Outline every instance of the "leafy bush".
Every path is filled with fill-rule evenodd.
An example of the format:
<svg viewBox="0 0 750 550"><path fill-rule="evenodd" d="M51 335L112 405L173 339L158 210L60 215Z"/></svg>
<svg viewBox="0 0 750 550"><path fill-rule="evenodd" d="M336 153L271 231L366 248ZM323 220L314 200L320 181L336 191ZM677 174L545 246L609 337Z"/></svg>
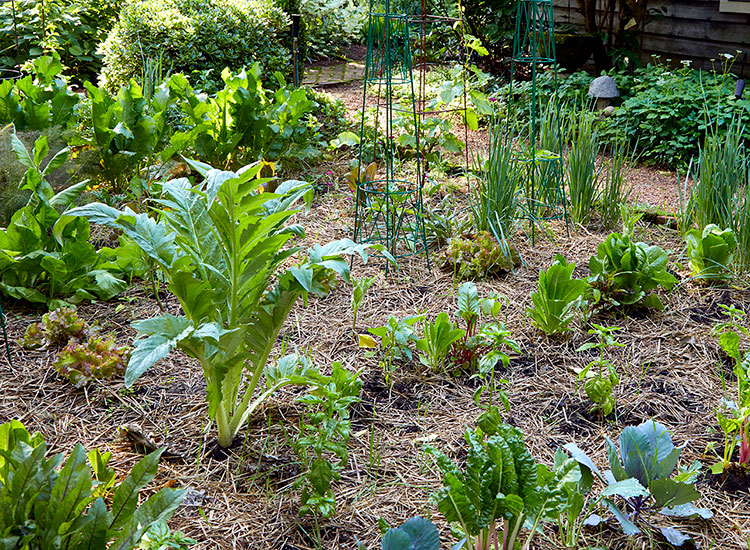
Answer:
<svg viewBox="0 0 750 550"><path fill-rule="evenodd" d="M637 427L631 426L624 429L619 438L619 451L613 442L605 438L610 470L602 474L589 457L572 442L563 446L589 475L596 474L606 486L602 494L608 496L602 500L608 507L626 535L636 535L642 532L635 522L642 521L651 529L651 514L657 512L669 517L700 517L708 520L713 515L709 510L696 507L692 502L700 497L694 486L701 463L694 464L686 469L680 469L675 478L671 477L677 465L682 449L674 446L668 429L654 420L648 420ZM672 527L658 527L670 544L680 546L692 539ZM596 526L602 521L602 517L591 515L586 522L590 525ZM621 496L625 506L624 510L613 500L612 496Z"/></svg>
<svg viewBox="0 0 750 550"><path fill-rule="evenodd" d="M113 91L132 78L137 78L144 72L144 59L161 60L170 71L189 74L193 71L211 70L213 77L217 82L225 67L236 71L257 61L266 75L280 70L288 79L292 72L291 53L283 44L282 35L288 31L289 19L283 11L267 0L138 0L123 5L119 19L101 47L104 57L104 68L100 77L99 85Z"/></svg>
<svg viewBox="0 0 750 550"><path fill-rule="evenodd" d="M78 95L69 91L67 83L60 75L63 67L58 57L42 56L33 60L31 73L16 81L7 79L0 82L0 124L14 123L16 131L41 130L54 126L67 126L74 122L74 108L79 101Z"/></svg>
<svg viewBox="0 0 750 550"><path fill-rule="evenodd" d="M461 2L468 31L474 36L480 39L482 45L490 54L490 59L497 60L508 58L505 50L512 46L512 42L515 24L516 6L516 0L476 0L471 2Z"/></svg>
<svg viewBox="0 0 750 550"><path fill-rule="evenodd" d="M537 290L531 292L533 307L529 307L527 311L531 319L532 324L548 335L563 333L570 330L569 325L573 318L573 311L579 304L587 288L587 284L585 280L571 278L576 263L567 263L564 257L558 254L550 267L546 270L540 270Z"/></svg>
<svg viewBox="0 0 750 550"><path fill-rule="evenodd" d="M64 66L74 75L82 78L97 74L101 67L101 55L96 49L114 23L121 3L111 0L47 0L40 2L33 0L16 0L14 6L9 2L0 3L0 53L0 66L13 67L38 57L43 54L58 53ZM16 34L14 30L13 11L14 7L16 11L16 24L18 32L18 57L16 60Z"/></svg>
<svg viewBox="0 0 750 550"><path fill-rule="evenodd" d="M280 74L276 74L278 87L275 91L267 90L262 81L263 72L259 64L235 74L225 71L221 74L225 86L212 97L195 93L184 78L172 77L168 83L171 90L182 98L179 107L183 118L181 123L186 129L175 133L164 157L191 147L201 159L215 166L227 167L240 165L246 161L304 160L317 155L317 124L312 114L317 105L308 96L308 91L287 86Z"/></svg>
<svg viewBox="0 0 750 550"><path fill-rule="evenodd" d="M305 23L305 45L307 57L312 58L329 57L339 54L343 47L347 46L359 38L364 24L367 18L368 0L298 0L298 5L302 18Z"/></svg>
<svg viewBox="0 0 750 550"><path fill-rule="evenodd" d="M731 267L737 242L734 232L730 229L721 230L717 225L711 224L705 227L702 232L697 229L693 229L687 232L685 236L688 247L688 253L693 276L699 279L716 280L730 280L732 276Z"/></svg>
<svg viewBox="0 0 750 550"><path fill-rule="evenodd" d="M640 305L661 310L665 308L658 295L652 292L661 286L668 291L677 283L677 279L667 271L668 254L658 246L645 244L644 242L631 242L632 225L622 233L612 233L598 246L596 256L592 256L588 264L592 274L589 280L599 297L609 304L616 306ZM636 219L630 219L630 224L635 224Z"/></svg>
<svg viewBox="0 0 750 550"><path fill-rule="evenodd" d="M301 249L284 247L296 235L303 234L302 227L284 225L298 211L291 207L308 192L309 185L296 180L281 183L274 193L263 193L261 188L271 180L257 177L262 165L257 163L236 173L223 171L191 161L191 165L206 179L195 189L186 178L163 183L163 198L159 200L161 219L157 221L145 213L137 214L127 207L122 211L97 202L74 209L71 214L87 216L91 221L121 230L136 242L141 249L163 272L169 289L180 301L184 315L165 314L133 323L139 334L124 378L129 387L150 367L176 347L200 361L208 386L209 414L217 423L219 445L227 447L255 409L280 386L299 383L303 374L295 371L273 380L266 376L267 388L252 400L277 336L298 298L310 294L326 294L333 282L333 271L348 279L349 267L343 256L358 253L366 259L366 245L358 245L347 239L308 249L306 258L297 265L285 267L286 262ZM238 401L246 367L250 376Z"/></svg>
<svg viewBox="0 0 750 550"><path fill-rule="evenodd" d="M38 138L31 155L17 137L13 136L13 147L18 159L27 169L20 187L31 191L29 202L14 214L7 229L0 230L0 291L6 296L54 307L87 299L110 299L123 290L126 284L109 270L99 268L101 256L88 241L90 228L87 220L59 214L57 208L67 208L85 187L86 182L79 183L56 194L46 179L47 174L64 163L68 153L67 149L60 151L43 167L42 163L49 151L45 135Z"/></svg>
<svg viewBox="0 0 750 550"><path fill-rule="evenodd" d="M5 548L45 549L50 548L105 548L112 542L111 548L134 549L152 524L158 521L169 519L184 497L185 490L162 488L139 505L139 493L155 476L162 450L156 451L141 459L122 482L114 487L110 498L98 493L114 486L115 470L108 467L109 453L102 454L97 451L87 454L80 444L76 444L66 461L62 453L46 459L47 447L40 433L30 435L19 421L13 420L0 426L0 508L0 530ZM106 502L112 503L109 510Z"/></svg>

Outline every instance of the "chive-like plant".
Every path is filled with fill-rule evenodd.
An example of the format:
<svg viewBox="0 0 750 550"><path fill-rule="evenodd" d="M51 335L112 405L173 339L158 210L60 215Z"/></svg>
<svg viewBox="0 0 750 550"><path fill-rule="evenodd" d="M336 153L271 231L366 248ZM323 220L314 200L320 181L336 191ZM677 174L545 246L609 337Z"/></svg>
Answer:
<svg viewBox="0 0 750 550"><path fill-rule="evenodd" d="M568 212L574 224L584 224L588 223L597 195L597 189L599 174L595 163L599 150L599 139L594 126L594 121L591 113L582 110L576 115L576 119L571 128L572 143L567 162L567 171L570 206Z"/></svg>
<svg viewBox="0 0 750 550"><path fill-rule="evenodd" d="M295 372L272 381L266 377L266 387L256 396L272 348L287 316L300 297L328 292L336 272L348 280L349 266L343 255L359 254L366 260L366 246L345 239L309 249L295 266L284 267L301 249L287 245L294 236L304 234L301 227L286 224L297 211L293 206L309 191L309 183L289 181L280 184L273 193L261 192L270 179L258 177L261 166L258 162L235 173L215 169L205 164L189 162L205 178L201 185L194 188L186 178L163 183L163 198L157 201L161 209L158 222L147 214L137 214L128 208L120 210L98 203L77 208L69 213L122 231L134 240L142 250L163 272L170 290L180 301L184 315L165 314L133 323L138 334L125 376L126 385L130 386L150 367L176 347L200 362L207 384L209 414L216 421L219 445L228 447L245 421L263 401L281 386L300 383L300 373Z"/></svg>

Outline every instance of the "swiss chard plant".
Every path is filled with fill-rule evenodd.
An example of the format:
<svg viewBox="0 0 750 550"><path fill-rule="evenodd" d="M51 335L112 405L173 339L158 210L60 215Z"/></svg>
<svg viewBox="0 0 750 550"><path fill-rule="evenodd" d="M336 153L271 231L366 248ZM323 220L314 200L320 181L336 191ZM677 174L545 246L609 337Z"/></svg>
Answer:
<svg viewBox="0 0 750 550"><path fill-rule="evenodd" d="M633 227L637 218L630 218L623 233L611 233L598 247L596 255L591 257L589 265L592 274L588 279L596 294L601 300L614 306L626 306L641 305L660 310L665 308L662 301L654 291L660 287L670 291L678 280L667 271L668 255L664 250L657 246L631 240Z"/></svg>
<svg viewBox="0 0 750 550"><path fill-rule="evenodd" d="M134 79L120 89L114 99L104 89L98 88L89 82L85 83L91 103L91 119L93 134L93 144L99 150L102 179L108 183L112 192L118 194L126 192L132 180L140 176L141 169L156 159L156 153L165 144L171 130L167 120L167 110L175 99L173 91L177 83L185 80L182 75L175 75L170 81L159 86L151 98L146 97L141 86Z"/></svg>
<svg viewBox="0 0 750 550"><path fill-rule="evenodd" d="M737 243L736 237L732 229L721 230L716 224L709 224L701 231L697 229L692 229L685 234L692 273L695 278L706 280L731 280L733 276L731 268Z"/></svg>
<svg viewBox="0 0 750 550"><path fill-rule="evenodd" d="M442 452L429 446L425 447L426 452L434 456L443 476L443 487L431 498L448 521L459 525L465 536L465 548L473 550L512 550L517 547L527 549L539 524L544 507L553 506L559 495L546 493L538 482L536 463L526 448L521 430L485 417L479 420L479 430L466 429L465 438L468 448L468 453L463 471ZM520 532L528 517L534 523L524 544L520 544Z"/></svg>
<svg viewBox="0 0 750 550"><path fill-rule="evenodd" d="M599 349L599 356L587 364L580 372L578 376L579 381L584 381L584 390L591 401L595 403L594 410L599 410L605 417L613 412L615 406L614 387L620 382L615 365L604 356L605 350L611 347L621 347L625 345L615 341L612 333L621 327L606 327L592 323L593 328L589 330L589 334L598 335L599 341L586 343L579 347L576 351L585 351L591 349Z"/></svg>
<svg viewBox="0 0 750 550"><path fill-rule="evenodd" d="M125 377L126 386L130 386L151 366L176 347L199 361L206 377L210 417L216 421L219 445L229 446L241 427L258 406L279 387L298 382L292 374L278 378L255 396L277 337L289 313L300 297L325 294L334 283L336 273L348 280L349 268L345 255L359 254L366 260L368 247L345 239L309 248L306 253L288 244L294 236L304 234L301 227L285 223L298 211L293 206L309 191L309 184L297 181L280 183L274 194L261 192L268 178L257 178L261 165L256 163L237 172L222 171L191 160L191 164L205 179L195 187L184 177L164 183L160 219L156 220L145 213L137 214L128 208L120 210L98 203L75 208L70 214L88 217L92 221L120 230L127 234L162 271L169 289L180 301L183 315L165 314L133 323L138 333ZM294 256L301 257L293 266L284 267Z"/></svg>
<svg viewBox="0 0 750 550"><path fill-rule="evenodd" d="M571 278L576 263L567 263L563 256L557 254L553 263L547 270L541 270L538 283L537 290L531 292L533 307L528 307L527 312L533 325L540 329L547 335L558 334L570 331L569 325L573 319L573 310L579 306L588 286L585 280Z"/></svg>
<svg viewBox="0 0 750 550"><path fill-rule="evenodd" d="M347 444L351 436L351 423L349 419L349 407L359 401L362 384L359 374L350 372L337 361L333 366L331 376L315 376L310 391L297 400L306 406L309 411L301 425L300 435L293 445L295 450L302 460L306 471L303 477L298 480L297 485L302 485L302 504L299 511L300 515L312 512L326 518L333 517L337 505L331 482L340 480L341 471L345 468L349 457Z"/></svg>
<svg viewBox="0 0 750 550"><path fill-rule="evenodd" d="M708 519L713 515L709 510L697 507L692 503L700 497L694 486L700 467L700 463L695 463L672 476L683 448L674 446L671 436L666 427L653 420L649 420L638 426L631 426L624 429L619 438L619 450L611 440L605 438L610 469L602 473L585 453L572 442L563 446L589 475L594 474L605 484L601 501L619 524L626 535L637 535L641 533L640 523L652 531L658 529L651 522L650 515L656 513L670 517L697 517ZM681 546L692 539L673 527L657 527L671 545ZM603 518L595 513L586 517L585 524L595 526L602 522Z"/></svg>
<svg viewBox="0 0 750 550"><path fill-rule="evenodd" d="M19 187L31 193L28 203L13 214L7 228L0 231L0 292L7 296L54 308L87 299L111 299L125 288L125 284L114 270L100 268L101 257L89 241L90 229L89 222L83 218L66 217L66 222L61 225L59 211L69 207L73 201L86 187L85 181L56 193L46 179L49 173L62 165L67 157L69 150L63 149L44 165L44 160L50 153L45 135L38 138L31 153L14 134L11 138L14 152L18 160L27 170Z"/></svg>
<svg viewBox="0 0 750 550"><path fill-rule="evenodd" d="M723 407L717 411L717 420L724 437L723 453L719 461L711 466L712 473L720 474L730 467L735 450L739 445L739 458L738 463L750 468L750 352L746 352L743 356L740 350L741 336L747 336L750 332L742 323L745 312L733 306L728 306L721 304L722 312L729 317L729 320L718 323L713 328L713 334L718 337L720 347L730 358L733 363L733 371L737 379L737 389L736 400L722 398Z"/></svg>
<svg viewBox="0 0 750 550"><path fill-rule="evenodd" d="M129 550L137 547L143 535L154 522L169 519L184 497L185 490L164 488L139 503L139 493L156 475L161 450L153 452L139 461L121 483L114 486L114 470L106 464L111 455L96 452L87 454L80 444L76 444L67 460L62 453L47 459L47 447L40 434L30 435L19 421L13 420L0 426L0 531L4 548L114 548ZM111 495L106 498L100 493L104 486Z"/></svg>
<svg viewBox="0 0 750 550"><path fill-rule="evenodd" d="M397 368L396 361L409 360L413 358L412 351L410 346L418 341L416 328L424 319L424 315L409 315L399 319L391 315L385 325L368 329L371 334L379 338L382 358L381 363L386 383L390 385L391 376Z"/></svg>

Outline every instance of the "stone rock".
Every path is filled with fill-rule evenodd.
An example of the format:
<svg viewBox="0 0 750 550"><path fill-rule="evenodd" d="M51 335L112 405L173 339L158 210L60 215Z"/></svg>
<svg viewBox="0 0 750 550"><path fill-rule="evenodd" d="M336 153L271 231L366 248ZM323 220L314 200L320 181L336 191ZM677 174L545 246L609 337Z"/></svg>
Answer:
<svg viewBox="0 0 750 550"><path fill-rule="evenodd" d="M615 112L617 107L610 105L602 109L602 116L604 117L608 117L612 116Z"/></svg>
<svg viewBox="0 0 750 550"><path fill-rule="evenodd" d="M617 87L615 80L609 76L601 76L594 79L590 84L588 93L589 95L598 99L605 99L619 97L620 93Z"/></svg>

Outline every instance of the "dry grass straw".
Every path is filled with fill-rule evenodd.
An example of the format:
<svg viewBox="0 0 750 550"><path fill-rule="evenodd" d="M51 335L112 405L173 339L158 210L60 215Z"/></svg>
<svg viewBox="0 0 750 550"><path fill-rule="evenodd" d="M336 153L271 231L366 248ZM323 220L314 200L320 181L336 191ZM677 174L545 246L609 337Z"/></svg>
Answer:
<svg viewBox="0 0 750 550"><path fill-rule="evenodd" d="M314 548L312 519L298 517L299 494L290 487L299 470L288 441L296 432L303 408L294 402L300 390L289 389L276 396L250 420L227 457L215 451L215 431L208 426L204 381L197 363L176 352L145 374L129 392L120 382L96 384L78 391L61 380L52 368L53 352L21 350L16 343L29 323L38 320L41 312L10 306L9 322L14 368L0 357L0 421L18 418L31 430L41 430L54 452L69 452L76 442L109 451L121 477L139 459L131 446L117 436L118 425L134 422L191 458L186 461L163 461L152 489L168 484L190 488L187 501L170 524L200 541L196 549L300 550ZM586 364L590 357L574 350L591 337L578 325L568 340L550 340L532 328L524 313L541 268L548 267L556 252L577 263L576 277L588 275L587 261L605 234L585 232L566 238L563 224L555 222L551 227L558 241L538 241L535 250L522 237L516 242L527 264L507 276L477 283L483 297L492 290L507 297L504 319L524 351L501 375L511 382L506 388L512 404L507 420L524 431L529 448L538 461L550 463L556 448L573 440L602 466L606 465L603 436L616 438L624 426L655 416L672 430L676 443L686 445L681 464L697 459L712 462L703 452L708 442L719 442L713 413L721 398L722 384L716 367L720 357L709 328L720 318L718 303L731 303L750 311L750 296L746 291L699 286L686 281L664 298L669 307L663 312L602 315L596 322L624 327L617 339L627 345L610 353L621 374L616 419L605 421L587 415L588 404L571 371ZM396 525L416 514L433 518L447 539L447 527L427 499L440 485L440 475L421 449L425 441L458 458L464 455L463 430L481 413L471 400L476 383L468 378L426 372L417 364L403 365L396 373L390 397L375 359L366 359L351 334L350 288L342 283L331 295L294 309L283 332L289 346L311 354L324 372L335 359L361 372L365 385L361 404L355 407L349 464L337 486L338 515L321 525L323 549L353 549L355 536L371 549L378 548L378 517ZM376 276L359 313L360 330L383 324L390 315L402 316L423 311L431 319L441 311L455 312L455 282L448 273L427 269L421 256L402 260L400 270L385 278L379 261L354 266L355 276ZM682 524L701 546L734 550L747 547L741 534L750 532L750 502L747 495L727 495L700 481L701 504L717 515L712 522L693 521ZM351 235L353 218L344 184L296 219L307 227L306 245ZM80 306L81 315L117 332L118 342L130 341L134 335L128 324L134 319L157 315L157 307L145 288L131 287L124 302ZM629 538L607 528L600 534L585 532L585 544L621 549L649 548L646 537ZM678 251L682 245L679 236L664 229L639 227L636 237ZM551 550L558 547L537 536L533 548ZM169 311L177 314L179 306L173 298L165 297Z"/></svg>

